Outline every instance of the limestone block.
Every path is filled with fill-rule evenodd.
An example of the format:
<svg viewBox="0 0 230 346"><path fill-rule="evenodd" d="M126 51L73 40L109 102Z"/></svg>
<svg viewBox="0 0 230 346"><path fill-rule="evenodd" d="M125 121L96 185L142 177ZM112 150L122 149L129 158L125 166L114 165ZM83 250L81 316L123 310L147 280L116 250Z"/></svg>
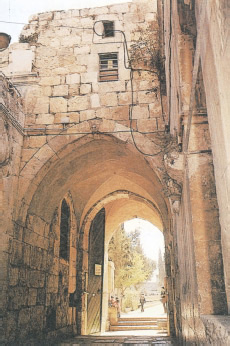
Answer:
<svg viewBox="0 0 230 346"><path fill-rule="evenodd" d="M38 124L43 124L47 125L49 124L53 124L54 120L54 115L52 114L41 114L36 116L36 119L35 123Z"/></svg>
<svg viewBox="0 0 230 346"><path fill-rule="evenodd" d="M118 104L118 102L117 93L112 92L114 93L110 93L102 94L100 95L101 105L104 106L117 106Z"/></svg>
<svg viewBox="0 0 230 346"><path fill-rule="evenodd" d="M52 76L48 77L41 77L40 82L39 80L39 85L45 85L50 86L59 85L60 83L60 76Z"/></svg>
<svg viewBox="0 0 230 346"><path fill-rule="evenodd" d="M52 113L63 112L67 112L67 100L65 98L61 97L53 97L51 98L50 99L50 112Z"/></svg>
<svg viewBox="0 0 230 346"><path fill-rule="evenodd" d="M157 129L163 131L165 130L165 124L166 126L165 122L162 117L160 118L156 118L157 124Z"/></svg>
<svg viewBox="0 0 230 346"><path fill-rule="evenodd" d="M19 269L14 267L10 267L9 272L9 285L12 286L16 286L18 283Z"/></svg>
<svg viewBox="0 0 230 346"><path fill-rule="evenodd" d="M91 108L95 108L100 107L100 99L98 94L92 94L90 97Z"/></svg>
<svg viewBox="0 0 230 346"><path fill-rule="evenodd" d="M44 310L44 306L33 306L35 307L31 307L31 324L30 322L31 329L30 327L31 332L35 334L35 335L39 333L44 327L44 317L45 313Z"/></svg>
<svg viewBox="0 0 230 346"><path fill-rule="evenodd" d="M81 83L97 83L98 81L98 72L89 72L91 73L85 72L87 73L81 73Z"/></svg>
<svg viewBox="0 0 230 346"><path fill-rule="evenodd" d="M129 107L127 106L121 106L117 107L110 107L105 109L110 111L107 114L106 112L105 118L109 119L118 120L128 120L129 118Z"/></svg>
<svg viewBox="0 0 230 346"><path fill-rule="evenodd" d="M28 299L27 292L27 288L23 287L14 287L16 288L11 288L8 290L9 302L9 310L18 310L20 307L28 305L27 304L27 297Z"/></svg>
<svg viewBox="0 0 230 346"><path fill-rule="evenodd" d="M22 249L23 251L22 244L22 243L14 241L13 241L10 246L10 254L11 252L10 259L10 263L14 265L18 265L22 264L23 254Z"/></svg>
<svg viewBox="0 0 230 346"><path fill-rule="evenodd" d="M59 66L61 67L65 67L63 68L69 67L69 65L75 64L76 66L76 60L75 56L74 56L71 51L71 54L59 55L58 60L59 58ZM59 84L61 84L60 82Z"/></svg>
<svg viewBox="0 0 230 346"><path fill-rule="evenodd" d="M13 73L24 72L31 72L32 68L32 64L34 57L34 52L33 54L32 50L26 49L28 50L16 49L18 50L14 50L10 53L9 60L10 58L10 63L8 67L8 71Z"/></svg>
<svg viewBox="0 0 230 346"><path fill-rule="evenodd" d="M109 13L109 11L108 7L98 7L96 8L90 8L89 11L89 15L98 15L105 14Z"/></svg>
<svg viewBox="0 0 230 346"><path fill-rule="evenodd" d="M132 118L135 119L145 119L149 118L149 112L147 104L146 106L134 106L132 110Z"/></svg>
<svg viewBox="0 0 230 346"><path fill-rule="evenodd" d="M90 53L91 49L92 48L88 45L84 45L86 46L78 46L74 47L74 54L77 55L84 55L84 56Z"/></svg>
<svg viewBox="0 0 230 346"><path fill-rule="evenodd" d="M31 137L27 137L24 142L24 147L27 148L39 148L46 143L46 137L44 136L29 136Z"/></svg>
<svg viewBox="0 0 230 346"><path fill-rule="evenodd" d="M42 272L37 270L29 270L29 283L30 287L35 287L33 288L40 287L40 288L44 287L45 279L45 273Z"/></svg>
<svg viewBox="0 0 230 346"><path fill-rule="evenodd" d="M72 122L77 123L79 122L80 115L79 112L69 112L67 113L57 113L55 114L55 118L54 122L57 123L63 123L63 119L65 118L69 118L69 122L72 123Z"/></svg>
<svg viewBox="0 0 230 346"><path fill-rule="evenodd" d="M154 117L153 119L149 119L137 120L137 126L139 131L142 132L149 132L156 131L157 129L157 125L156 120Z"/></svg>
<svg viewBox="0 0 230 346"><path fill-rule="evenodd" d="M92 88L91 84L87 83L89 84L81 84L80 89L80 94L87 94L91 92L91 88Z"/></svg>
<svg viewBox="0 0 230 346"><path fill-rule="evenodd" d="M47 287L47 292L52 293L57 293L58 291L58 275L50 275L48 276Z"/></svg>
<svg viewBox="0 0 230 346"><path fill-rule="evenodd" d="M70 84L69 87L69 96L74 96L79 95L80 91L80 87L79 84Z"/></svg>
<svg viewBox="0 0 230 346"><path fill-rule="evenodd" d="M83 17L90 15L89 14L89 9L87 8L83 9L80 9L80 16Z"/></svg>
<svg viewBox="0 0 230 346"><path fill-rule="evenodd" d="M103 123L102 121L101 124L99 126L99 131L106 132L113 132L115 128L115 122L111 120L107 119L103 119Z"/></svg>
<svg viewBox="0 0 230 346"><path fill-rule="evenodd" d="M95 20L94 21L92 17L84 17L80 19L80 23L83 28L88 28L86 27L90 28L94 28L93 27Z"/></svg>
<svg viewBox="0 0 230 346"><path fill-rule="evenodd" d="M52 92L52 88L49 86L44 86L40 88L40 92L42 96L51 96Z"/></svg>
<svg viewBox="0 0 230 346"><path fill-rule="evenodd" d="M156 12L152 12L150 13L146 13L145 16L145 22L151 22L156 21L157 17L156 19Z"/></svg>
<svg viewBox="0 0 230 346"><path fill-rule="evenodd" d="M33 103L27 103L26 108L27 108L27 112L34 114L44 113L48 113L49 111L49 98L47 97L39 97L32 100L30 100L35 102Z"/></svg>
<svg viewBox="0 0 230 346"><path fill-rule="evenodd" d="M80 114L80 122L82 122L87 120L94 119L96 116L95 110L84 110L86 111L81 111Z"/></svg>
<svg viewBox="0 0 230 346"><path fill-rule="evenodd" d="M74 74L70 74L66 76L66 83L69 84L76 84L80 83L80 74L76 73Z"/></svg>
<svg viewBox="0 0 230 346"><path fill-rule="evenodd" d="M71 10L71 16L74 17L79 17L80 15L80 10L76 9L72 9L74 10Z"/></svg>
<svg viewBox="0 0 230 346"><path fill-rule="evenodd" d="M60 44L63 48L63 46L68 47L73 47L75 45L79 45L81 43L81 39L82 39L80 35L75 35L73 36L68 36L68 40L66 37L62 37L60 40Z"/></svg>
<svg viewBox="0 0 230 346"><path fill-rule="evenodd" d="M121 4L109 6L109 12L112 13L125 13L129 12L129 8L130 4L126 3L122 4Z"/></svg>
<svg viewBox="0 0 230 346"><path fill-rule="evenodd" d="M158 103L153 103L149 104L149 111L150 117L158 117L162 115L162 111L160 103L156 102Z"/></svg>
<svg viewBox="0 0 230 346"><path fill-rule="evenodd" d="M53 39L49 39L49 46L57 49L61 46L61 43L59 38L51 38ZM48 45L48 43L45 39L46 45Z"/></svg>
<svg viewBox="0 0 230 346"><path fill-rule="evenodd" d="M93 42L93 31L91 30L84 30L82 33L81 40L82 44L92 44Z"/></svg>
<svg viewBox="0 0 230 346"><path fill-rule="evenodd" d="M28 304L29 306L33 306L36 305L37 297L37 289L31 288L33 289L29 289Z"/></svg>
<svg viewBox="0 0 230 346"><path fill-rule="evenodd" d="M22 151L22 156L21 160L24 162L25 162L29 161L32 156L33 156L36 151L36 149L29 149L23 148Z"/></svg>
<svg viewBox="0 0 230 346"><path fill-rule="evenodd" d="M31 316L30 318L30 309L28 308L24 308L20 310L18 318L18 323L19 327L26 326L28 324L29 324Z"/></svg>
<svg viewBox="0 0 230 346"><path fill-rule="evenodd" d="M36 157L41 161L45 162L55 154L54 151L50 148L48 144L45 144L44 146L40 148L40 150L36 152L35 157ZM44 229L44 224L43 227Z"/></svg>
<svg viewBox="0 0 230 346"><path fill-rule="evenodd" d="M88 109L89 105L89 100L87 96L77 96L70 98L68 101L68 111L79 111Z"/></svg>
<svg viewBox="0 0 230 346"><path fill-rule="evenodd" d="M53 89L53 96L67 96L68 94L68 85L56 85L58 86L54 86Z"/></svg>
<svg viewBox="0 0 230 346"><path fill-rule="evenodd" d="M57 28L55 28L55 34L59 37L65 37L65 38L69 36L70 34L71 36L71 28L61 27Z"/></svg>
<svg viewBox="0 0 230 346"><path fill-rule="evenodd" d="M54 13L52 12L44 12L46 13L42 13L38 15L38 17L39 21L43 21L46 20L51 21L53 19Z"/></svg>
<svg viewBox="0 0 230 346"><path fill-rule="evenodd" d="M45 298L46 294L45 293L45 289L41 288L38 288L37 291L37 304L40 305L45 305Z"/></svg>
<svg viewBox="0 0 230 346"><path fill-rule="evenodd" d="M153 103L156 99L156 94L154 92L146 91L141 91L139 92L138 93L138 99L139 103Z"/></svg>
<svg viewBox="0 0 230 346"><path fill-rule="evenodd" d="M122 93L118 93L118 104L121 105L126 105L131 104L132 100L132 97L131 92L124 92ZM133 95L133 102L136 103L137 99L137 95L135 92Z"/></svg>
<svg viewBox="0 0 230 346"><path fill-rule="evenodd" d="M116 81L114 82L104 82L98 83L98 87L99 93L113 92L117 91L119 92L126 91L126 86L125 81Z"/></svg>
<svg viewBox="0 0 230 346"><path fill-rule="evenodd" d="M43 165L44 164L35 157L32 157L30 161L25 165L21 171L20 175L28 178L33 179L34 177L41 168Z"/></svg>

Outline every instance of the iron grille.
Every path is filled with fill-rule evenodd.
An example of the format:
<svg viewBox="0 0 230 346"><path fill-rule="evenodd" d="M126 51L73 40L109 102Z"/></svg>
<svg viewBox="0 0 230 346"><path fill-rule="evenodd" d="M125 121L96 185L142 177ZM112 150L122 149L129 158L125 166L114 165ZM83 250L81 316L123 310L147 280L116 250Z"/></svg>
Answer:
<svg viewBox="0 0 230 346"><path fill-rule="evenodd" d="M103 82L106 81L114 81L118 80L118 53L107 53L105 54L99 54L99 62L100 66L99 71L99 81Z"/></svg>

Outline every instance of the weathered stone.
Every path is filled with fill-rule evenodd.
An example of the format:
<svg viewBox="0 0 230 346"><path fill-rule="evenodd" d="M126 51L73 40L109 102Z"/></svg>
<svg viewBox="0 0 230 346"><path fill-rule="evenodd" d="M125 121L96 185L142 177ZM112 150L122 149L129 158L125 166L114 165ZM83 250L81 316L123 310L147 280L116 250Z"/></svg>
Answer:
<svg viewBox="0 0 230 346"><path fill-rule="evenodd" d="M75 96L77 97L73 97L68 100L68 111L79 111L88 109L89 105L89 101L87 96Z"/></svg>
<svg viewBox="0 0 230 346"><path fill-rule="evenodd" d="M148 106L134 106L132 109L132 118L135 119L145 119L149 118L149 113Z"/></svg>
<svg viewBox="0 0 230 346"><path fill-rule="evenodd" d="M117 94L115 93L108 93L104 94L101 94L100 101L101 99L101 105L104 106L116 106L118 105Z"/></svg>
<svg viewBox="0 0 230 346"><path fill-rule="evenodd" d="M53 89L53 96L67 96L68 94L68 85L56 85L58 86L54 86Z"/></svg>
<svg viewBox="0 0 230 346"><path fill-rule="evenodd" d="M157 130L157 126L156 119L146 119L142 120L137 120L137 127L140 132L152 132Z"/></svg>
<svg viewBox="0 0 230 346"><path fill-rule="evenodd" d="M59 85L60 83L60 76L54 76L50 77L41 77L39 84L42 85L50 86Z"/></svg>
<svg viewBox="0 0 230 346"><path fill-rule="evenodd" d="M80 94L82 94L82 95L90 93L92 88L91 84L81 84L80 89Z"/></svg>
<svg viewBox="0 0 230 346"><path fill-rule="evenodd" d="M49 100L48 96L47 98L42 97L44 98L37 98L36 103L31 107L30 112L35 114L44 113L49 113Z"/></svg>
<svg viewBox="0 0 230 346"><path fill-rule="evenodd" d="M63 112L67 112L67 100L65 98L61 97L53 97L55 98L50 98L50 112L53 113Z"/></svg>
<svg viewBox="0 0 230 346"><path fill-rule="evenodd" d="M44 125L53 124L54 120L54 115L49 113L47 114L40 114L36 116L36 118L35 123L38 124Z"/></svg>
<svg viewBox="0 0 230 346"><path fill-rule="evenodd" d="M66 83L69 84L76 84L80 83L80 74L76 73L77 74L71 74L66 76Z"/></svg>
<svg viewBox="0 0 230 346"><path fill-rule="evenodd" d="M99 95L97 94L92 94L90 97L91 108L97 108L101 106L100 101Z"/></svg>

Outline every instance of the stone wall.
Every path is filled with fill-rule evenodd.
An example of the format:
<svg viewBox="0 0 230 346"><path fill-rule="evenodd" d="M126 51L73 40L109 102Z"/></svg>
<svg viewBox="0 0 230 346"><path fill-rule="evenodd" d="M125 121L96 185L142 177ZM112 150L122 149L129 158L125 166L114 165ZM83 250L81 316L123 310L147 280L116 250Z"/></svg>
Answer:
<svg viewBox="0 0 230 346"><path fill-rule="evenodd" d="M169 110L170 114L170 132L176 137L184 159L184 175L182 181L182 198L178 204L173 203L171 208L174 212L172 246L168 251L172 264L171 268L175 273L173 285L175 310L174 321L177 334L184 344L208 344L215 344L217 339L213 334L213 340L210 325L216 324L212 319L210 323L203 324L202 314L227 314L226 293L224 279L224 270L226 274L226 260L223 261L224 247L228 247L225 241L222 256L223 228L220 224L221 216L221 201L219 200L218 187L216 192L217 173L221 166L217 162L215 150L220 149L216 139L212 140L220 131L218 121L213 122L215 101L219 93L226 93L228 89L222 85L222 91L215 89L217 84L210 81L215 73L216 67L209 50L210 38L205 32L216 30L214 34L222 36L214 21L210 22L210 14L214 15L215 11L211 11L215 2L181 1L174 2L166 1L164 9L165 37L166 71ZM219 66L228 66L222 61ZM220 101L221 107L225 107L225 103ZM215 107L216 117L220 115ZM181 155L174 155L177 161ZM177 180L181 181L179 177L174 176ZM224 143L221 137L218 141ZM225 55L228 49L226 45ZM215 87L210 87L214 83Z"/></svg>
<svg viewBox="0 0 230 346"><path fill-rule="evenodd" d="M19 230L14 230L14 223L12 218L15 208L15 197L17 193L18 177L19 173L21 149L23 141L24 116L21 104L22 100L18 91L12 84L3 74L0 74L0 130L1 134L0 141L0 230L1 228L0 237L0 262L1 266L0 283L0 322L1 326L0 333L0 341L4 336L4 330L5 326L4 321L5 312L7 308L8 283L15 280L13 272L11 273L11 277L9 277L8 267L9 259L9 240L12 239ZM13 319L9 312L9 322L14 324L14 316Z"/></svg>
<svg viewBox="0 0 230 346"><path fill-rule="evenodd" d="M70 194L66 196L71 209L70 258L68 263L59 257L60 237L60 203L68 191L64 191L56 206L56 210L49 203L44 214L39 213L41 201L37 201L38 208L30 209L30 202L36 200L35 191L41 189L40 182L46 177L51 163L65 155L68 140L74 142L81 137L94 134L103 128L103 134L110 135L116 134L118 139L131 142L130 128L140 132L133 135L143 151L159 151L159 145L154 144L155 133L164 133L167 120L162 112L162 94L157 71L137 62L132 74L127 65L127 54L125 43L131 51L131 45L137 43L142 33L150 32L153 41L157 46L158 27L155 2L136 2L99 8L51 12L34 15L23 31L19 43L12 45L0 55L0 67L6 76L12 78L22 96L25 121L22 125L23 129L24 139L19 148L22 152L18 153L15 176L19 181L16 192L12 194L15 207L11 209L13 222L6 247L9 258L8 272L5 264L8 288L4 320L5 338L9 341L35 339L40 340L45 336L54 337L61 333L73 333L77 324L80 331L84 328L80 318L76 324L76 316L81 316L81 312L69 306L69 296L76 291L77 250L78 226L85 206L82 202L76 211ZM99 53L118 53L118 67L119 79L114 82L99 82ZM104 37L96 35L102 28L102 20L114 21L116 31L114 37ZM59 186L61 190L65 176L61 176ZM48 185L44 193L54 194ZM67 155L71 153L70 145ZM53 180L59 179L52 175Z"/></svg>
<svg viewBox="0 0 230 346"><path fill-rule="evenodd" d="M14 229L14 235L10 241L9 252L8 283L8 290L7 317L4 324L7 340L14 342L17 339L21 341L31 339L42 340L44 337L44 333L49 337L57 337L56 331L64 333L69 333L74 332L74 326L76 323L76 308L69 306L69 297L76 289L76 267L77 229L75 212L71 200L71 196L67 195L65 198L70 207L71 215L69 260L67 261L59 257L60 239L60 206L58 209L51 224L49 224L36 215L28 215L25 227L15 222Z"/></svg>

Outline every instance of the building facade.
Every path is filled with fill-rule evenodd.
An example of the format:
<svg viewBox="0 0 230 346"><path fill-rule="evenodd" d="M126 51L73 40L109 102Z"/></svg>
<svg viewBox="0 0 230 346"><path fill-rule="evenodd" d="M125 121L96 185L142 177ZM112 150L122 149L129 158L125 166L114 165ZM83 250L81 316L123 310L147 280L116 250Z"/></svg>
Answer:
<svg viewBox="0 0 230 346"><path fill-rule="evenodd" d="M0 123L2 136L0 156L1 184L1 300L2 340L10 342L49 338L68 333L87 334L107 329L107 308L109 285L108 244L114 231L123 221L136 217L150 221L164 233L166 249L166 270L169 295L169 331L185 344L228 344L229 271L228 210L228 134L229 92L227 85L230 73L227 62L229 55L229 6L226 1L155 1L135 0L129 3L90 9L48 12L32 16L22 32L19 42L0 52L1 83Z"/></svg>

